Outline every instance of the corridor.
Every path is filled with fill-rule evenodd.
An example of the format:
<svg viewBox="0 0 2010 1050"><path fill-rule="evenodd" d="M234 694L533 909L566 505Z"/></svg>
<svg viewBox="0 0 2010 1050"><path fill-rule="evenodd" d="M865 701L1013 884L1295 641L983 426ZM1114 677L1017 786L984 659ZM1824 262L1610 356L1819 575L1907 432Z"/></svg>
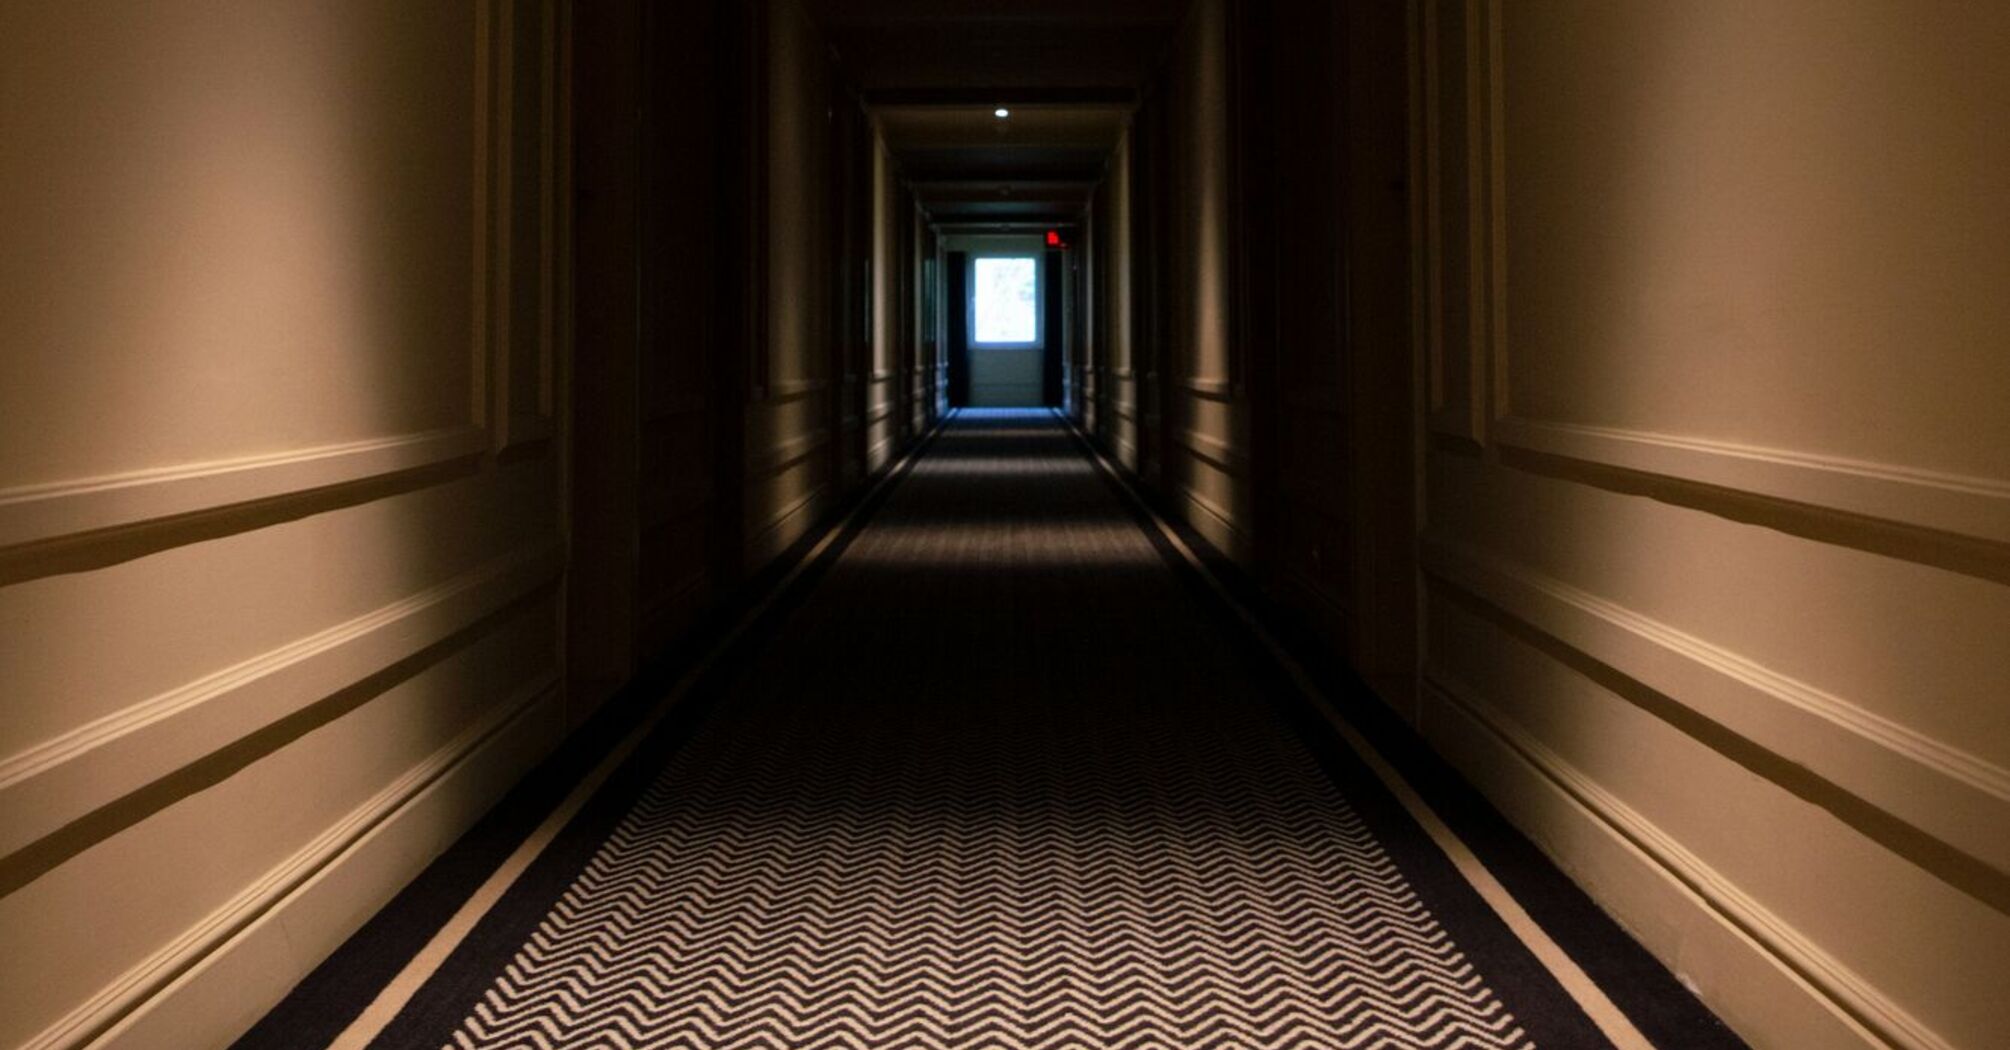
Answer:
<svg viewBox="0 0 2010 1050"><path fill-rule="evenodd" d="M2010 1042L2010 87L2010 2L1877 0L0 0L0 1050L1478 1050L2000 1050Z"/></svg>
<svg viewBox="0 0 2010 1050"><path fill-rule="evenodd" d="M1741 1045L1639 950L1591 960L1659 1037L1653 1044L1573 971L1601 1026L1487 904L1360 759L1332 738L1309 704L1183 564L1058 417L1046 410L959 410L843 538L818 556L814 581L764 621L743 659L672 691L689 717L654 733L479 919L462 946L399 975L417 994L351 1022L375 988L355 987L353 959L314 977L238 1048L295 1047L346 1024L333 1046L410 1047L1292 1047L1712 1047ZM1585 901L1571 922L1609 926Z"/></svg>

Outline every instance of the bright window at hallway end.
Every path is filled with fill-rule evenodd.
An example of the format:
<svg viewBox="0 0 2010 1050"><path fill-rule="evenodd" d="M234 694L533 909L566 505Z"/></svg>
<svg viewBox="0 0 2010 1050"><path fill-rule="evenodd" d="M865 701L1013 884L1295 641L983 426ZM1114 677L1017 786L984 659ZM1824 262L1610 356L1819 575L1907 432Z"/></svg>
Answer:
<svg viewBox="0 0 2010 1050"><path fill-rule="evenodd" d="M1039 284L1037 260L1031 256L988 256L975 259L973 276L974 300L973 343L982 346L1036 346L1040 341L1039 310Z"/></svg>

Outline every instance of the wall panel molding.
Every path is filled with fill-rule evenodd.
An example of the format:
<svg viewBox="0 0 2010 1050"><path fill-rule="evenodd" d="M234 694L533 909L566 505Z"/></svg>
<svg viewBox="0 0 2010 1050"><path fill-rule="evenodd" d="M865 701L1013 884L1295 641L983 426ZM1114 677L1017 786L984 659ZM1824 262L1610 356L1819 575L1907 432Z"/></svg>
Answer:
<svg viewBox="0 0 2010 1050"><path fill-rule="evenodd" d="M1427 323L1419 334L1426 359L1427 429L1463 447L1477 448L1486 444L1488 418L1502 413L1506 395L1505 168L1500 129L1505 125L1499 0L1437 0L1423 4L1418 23L1423 167L1422 249ZM1464 302L1465 333L1445 332L1445 304L1456 299ZM1445 155L1455 150L1465 177L1462 185L1446 187ZM1458 33L1459 68L1449 71L1443 49L1445 33ZM1447 105L1458 105L1462 132L1453 139L1444 128ZM1448 273L1446 244L1458 240L1465 266ZM1459 78L1460 96L1447 101L1441 85L1448 72ZM1454 394L1447 379L1454 372L1462 377L1462 391ZM1456 194L1455 217L1448 217L1447 193ZM1457 10L1456 21L1447 26L1446 11Z"/></svg>
<svg viewBox="0 0 2010 1050"><path fill-rule="evenodd" d="M887 465L893 458L893 452L896 442L896 435L890 434L872 443L868 448L865 458L871 470L877 470Z"/></svg>
<svg viewBox="0 0 2010 1050"><path fill-rule="evenodd" d="M1803 988L1823 998L1820 1005L1840 1022L1820 1035L1805 1031L1746 1032L1747 1036L1771 1035L1783 1046L1838 1046L1837 1037L1858 1024L1890 1045L1916 1050L1956 1050L1949 1043L1843 963L1813 943L1682 844L1495 709L1472 687L1441 671L1427 670L1423 681L1426 695L1459 711L1577 807L1605 833L1624 842L1691 895L1691 899L1715 921L1728 925L1769 962L1800 979ZM1805 1011L1767 1008L1764 1018L1743 1018L1779 1026L1805 1015ZM1791 983L1777 980L1764 996L1777 1000L1796 991ZM1738 994L1727 989L1711 989L1713 997ZM1673 945L1648 945L1665 955Z"/></svg>
<svg viewBox="0 0 2010 1050"><path fill-rule="evenodd" d="M0 896L40 878L32 894L89 900L105 924L123 924L144 901L119 895L151 878L146 865L107 868L85 853L159 834L166 808L205 802L207 788L276 760L285 786L311 785L331 764L361 776L374 742L347 733L334 745L315 735L406 685L397 714L438 732L335 803L356 809L301 822L285 843L254 844L220 824L218 850L259 847L292 854L265 871L202 879L204 916L134 942L77 973L54 972L31 1017L30 1048L224 1046L476 819L565 729L565 699L557 670L556 591L566 554L544 511L561 512L551 455L510 468L555 438L554 374L565 359L568 100L564 95L568 6L549 0L479 0L415 21L378 10L262 21L224 43L214 62L272 77L277 108L224 112L213 130L265 153L301 140L272 131L291 114L318 128L314 155L299 154L255 180L263 208L334 223L335 265L362 277L306 287L300 294L328 309L356 313L357 327L335 333L392 362L390 340L439 327L435 341L409 350L431 364L410 373L337 370L327 390L296 386L316 410L295 421L314 436L292 436L279 402L247 417L247 426L164 465L109 417L112 460L93 475L0 490L0 585L30 580L60 598L70 585L62 578L197 543L217 543L216 558L245 568L244 533L319 514L354 556L392 570L410 560L392 532L329 513L435 490L447 502L413 509L419 526L467 531L469 557L521 546L481 564L402 573L363 611L325 595L309 634L277 646L219 622L214 640L236 656L266 650L190 682L173 673L112 698L122 709L0 758ZM422 84L434 117L455 127L417 170L379 140ZM170 65L114 87L159 95L144 114L205 97ZM432 214L441 229L424 245L391 229L342 232L356 215L396 216L416 209ZM472 697L440 668L464 657L496 691ZM217 243L262 253L273 230L229 227ZM286 344L242 347L248 357L285 365L313 349ZM419 285L386 286L370 265L405 260ZM196 585L187 616L232 596ZM532 651L495 649L499 628L523 633ZM280 817L289 800L266 793L263 817ZM64 696L7 698L61 708ZM300 57L299 77L272 64ZM191 182L190 202L214 196ZM131 582L106 593L121 602Z"/></svg>
<svg viewBox="0 0 2010 1050"><path fill-rule="evenodd" d="M1877 841L2000 911L2010 912L2010 822L2010 770L1610 601L1465 545L1427 536L1422 551L1426 574L1649 689L1667 701L1737 736L1737 744L1761 750L1758 773L1805 797L1813 790L1843 796L1813 799ZM1932 843L1909 841L1912 829L1931 837ZM1811 774L1819 783L1795 783ZM1721 751L1724 742L1703 741Z"/></svg>
<svg viewBox="0 0 2010 1050"><path fill-rule="evenodd" d="M781 554L814 524L814 515L823 509L823 498L830 487L826 484L816 484L807 492L767 518L748 541L745 548L750 569L762 566Z"/></svg>
<svg viewBox="0 0 2010 1050"><path fill-rule="evenodd" d="M1514 408L1511 348L1506 337L1506 176L1502 135L1505 108L1501 24L1504 6L1497 0L1464 0L1469 17L1476 14L1486 22L1467 35L1474 48L1469 84L1486 95L1471 107L1472 192L1487 205L1471 225L1473 259L1490 270L1483 281L1475 277L1474 316L1486 315L1488 352L1475 345L1472 364L1490 363L1491 377L1475 371L1475 391L1486 380L1491 404L1482 441L1505 448L1717 488L1765 502L1796 505L2010 546L2010 480L1961 474L1712 439L1530 417ZM1458 427L1439 427L1434 416L1433 431L1464 436Z"/></svg>
<svg viewBox="0 0 2010 1050"><path fill-rule="evenodd" d="M556 578L563 567L563 548L554 543L499 557L407 597L105 716L0 762L0 887L14 880L6 873L19 852L110 804L358 682L362 681L461 633Z"/></svg>
<svg viewBox="0 0 2010 1050"><path fill-rule="evenodd" d="M491 404L476 407L490 423L499 453L546 441L555 435L553 378L562 286L553 239L561 236L567 219L558 183L569 166L560 133L564 114L558 75L565 57L561 15L552 0L488 0L479 16L489 23L477 102L476 183L478 245L475 258L478 365L489 370ZM516 61L527 31L535 32L534 81L523 83ZM535 209L531 229L517 229L522 179L532 180ZM525 129L536 134L535 168L520 166L517 139ZM526 353L535 360L530 389L517 389L514 359ZM515 332L516 306L522 301L534 305L531 333ZM536 271L523 288L514 260L526 252L535 255ZM533 128L519 128L519 103L526 98L532 103ZM520 14L534 6L537 25L520 26Z"/></svg>
<svg viewBox="0 0 2010 1050"><path fill-rule="evenodd" d="M804 398L829 388L831 384L828 380L816 378L777 380L765 387L764 404L777 405Z"/></svg>
<svg viewBox="0 0 2010 1050"><path fill-rule="evenodd" d="M1475 101L1476 125L1481 130L1480 141L1475 143L1471 193L1483 203L1472 234L1476 267L1473 314L1476 331L1484 336L1484 346L1474 346L1476 376L1472 389L1479 411L1495 418L1507 414L1511 387L1509 371L1507 256L1507 194L1505 148L1505 63L1502 40L1503 0L1481 0L1475 57L1485 63L1484 75L1475 75L1482 96Z"/></svg>
<svg viewBox="0 0 2010 1050"><path fill-rule="evenodd" d="M569 122L570 42L567 36L568 23L559 3L547 0L539 5L542 22L540 66L540 153L538 306L537 383L532 411L514 413L508 423L508 442L548 440L556 435L556 371L567 329L569 260L570 184Z"/></svg>
<svg viewBox="0 0 2010 1050"><path fill-rule="evenodd" d="M483 0L477 4L476 81L473 100L475 137L472 143L471 193L473 213L471 332L472 373L475 377L470 410L474 421L497 436L509 414L508 365L511 167L508 162L511 125L511 87L512 5L506 0Z"/></svg>
<svg viewBox="0 0 2010 1050"><path fill-rule="evenodd" d="M295 915L314 912L339 915L371 912L452 841L452 832L472 822L497 794L537 758L562 723L562 693L555 670L536 679L230 899L224 905L129 970L23 1046L21 1050L71 1050L84 1046L140 1050L195 1041L221 1043L235 1037L242 1018L254 1019L289 989L313 964L292 954L297 951L322 954L338 945L348 928L328 929L326 921L302 920L306 925L323 927L321 943L294 944L300 931L287 928ZM252 967L265 986L248 993L230 957L255 955L268 959L278 954L295 969L275 974L269 967ZM338 877L347 871L390 867L395 878ZM212 1012L217 1002L236 1003L241 1017L220 1019Z"/></svg>
<svg viewBox="0 0 2010 1050"><path fill-rule="evenodd" d="M1190 377L1177 380L1176 386L1194 396L1209 400L1222 401L1234 401L1239 397L1240 389L1239 385L1230 379L1222 377Z"/></svg>
<svg viewBox="0 0 2010 1050"><path fill-rule="evenodd" d="M1633 430L1505 416L1494 421L1495 440L1504 446L1595 465L1711 486L1765 501L1790 503L2002 544L2010 544L2010 481L1921 470L1900 466Z"/></svg>
<svg viewBox="0 0 2010 1050"><path fill-rule="evenodd" d="M1233 514L1191 486L1183 484L1178 487L1178 496L1193 508L1201 512L1201 517L1191 519L1192 524L1199 528L1224 554L1240 547L1241 530L1235 522ZM1237 537L1238 543L1223 543L1218 541L1217 532Z"/></svg>
<svg viewBox="0 0 2010 1050"><path fill-rule="evenodd" d="M1443 193L1443 99L1439 79L1443 62L1438 0L1425 0L1412 5L1410 27L1411 97L1412 239L1412 336L1420 371L1424 425L1429 432L1442 432L1457 419L1446 420L1447 397L1444 381L1444 262L1441 247L1444 234Z"/></svg>
<svg viewBox="0 0 2010 1050"><path fill-rule="evenodd" d="M769 448L751 448L746 463L749 479L756 480L770 479L797 466L814 455L832 441L832 432L826 428L817 428L779 442Z"/></svg>
<svg viewBox="0 0 2010 1050"><path fill-rule="evenodd" d="M1880 55L1874 18L1843 17L1833 38L1795 33L1791 22L1740 23L1729 8L1688 18L1673 36L1666 19L1614 6L1588 18L1499 0L1424 0L1410 8L1414 374L1422 383L1418 480L1426 519L1446 509L1481 532L1425 530L1419 541L1427 625L1423 715L1428 737L1566 869L1755 1045L1948 1047L1994 1033L1956 946L1989 954L1990 939L1965 927L2010 915L2010 759L1996 741L1958 730L1992 701L1984 653L1969 689L1949 688L1947 717L1914 707L1892 676L1837 677L1704 609L1663 607L1620 578L1504 551L1485 528L1583 538L1582 508L1524 503L1555 483L1666 505L1668 530L1705 529L1710 515L1787 537L2000 583L2010 582L2010 476L1934 454L1964 439L1931 416L1929 387L1888 423L1907 433L1859 447L1807 439L1809 412L1829 416L1813 390L1795 390L1785 358L1734 377L1681 358L1641 362L1627 331L1695 350L1723 301L1777 307L1757 337L1793 339L1796 354L1846 367L1886 367L1888 354L1831 340L1835 289L1872 286L1876 259L1848 259L1812 278L1820 291L1727 285L1717 254L1790 261L1803 236L1910 244L1921 223L1864 227L1828 198L1755 227L1823 134L1860 134L1796 78L1807 62L1834 69ZM1733 837L1693 836L1657 806L1689 778L1734 805L1759 798L1793 811L1835 869L1819 898L1790 902L1746 863L1786 830L1745 820ZM1516 668L1571 676L1640 732L1617 744L1653 770L1630 809L1564 709L1520 715ZM1643 536L1598 534L1589 549L1643 585L1672 585L1682 572ZM1715 145L1758 148L1760 166L1663 164ZM1908 72L1958 52L1958 36L1908 40ZM1689 71L1703 53L1728 60L1702 80L1629 76L1633 64ZM1684 421L1721 418L1731 407L1768 422L1764 437ZM1613 295L1554 295L1526 281L1585 278ZM1965 274L1995 260L1979 242L1941 261ZM1781 600L1826 601L1808 581L1780 580ZM1883 644L1903 648L1930 624L1895 622ZM1730 69L1748 91L1711 93L1700 86ZM1945 95L1953 109L1987 102L1981 87ZM1918 892L1919 910L1892 909L1895 884ZM1837 390L1874 399L1877 389L1857 375ZM1756 92L1779 104L1759 116L1739 100ZM1934 143L1932 156L1950 164L1967 148ZM1458 629L1438 637L1433 616L1457 613ZM1909 970L1889 952L1929 946ZM1953 350L1930 358L1953 376Z"/></svg>
<svg viewBox="0 0 2010 1050"><path fill-rule="evenodd" d="M469 172L475 234L470 249L474 291L471 305L469 414L466 421L426 431L142 469L0 490L0 550L312 492L441 465L489 450L492 440L508 445L549 438L555 431L550 411L551 341L558 330L547 309L546 334L540 341L542 388L535 392L535 413L512 417L505 402L499 412L489 399L506 397L509 239L510 48L513 44L512 5L504 0L487 0L477 6L474 39L476 76L471 88L475 117ZM555 5L541 3L547 29L542 67L555 83ZM554 85L546 84L546 138L559 119ZM541 300L550 303L553 266L547 258ZM545 208L548 223L562 221L555 202ZM547 171L558 166L556 156L546 156Z"/></svg>
<svg viewBox="0 0 2010 1050"><path fill-rule="evenodd" d="M487 448L489 438L483 427L467 424L418 433L160 468L0 490L0 549L55 540L307 493L438 466L479 454Z"/></svg>
<svg viewBox="0 0 2010 1050"><path fill-rule="evenodd" d="M1179 443L1191 454L1203 460L1231 477L1240 477L1246 465L1247 454L1230 443L1214 436L1192 428L1184 428L1177 435Z"/></svg>

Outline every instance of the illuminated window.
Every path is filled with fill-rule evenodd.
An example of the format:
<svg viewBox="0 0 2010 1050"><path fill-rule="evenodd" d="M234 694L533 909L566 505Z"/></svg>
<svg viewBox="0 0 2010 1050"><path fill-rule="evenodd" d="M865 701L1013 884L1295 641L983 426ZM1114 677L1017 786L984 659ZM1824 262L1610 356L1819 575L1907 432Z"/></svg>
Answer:
<svg viewBox="0 0 2010 1050"><path fill-rule="evenodd" d="M1040 345L1038 265L1036 258L1029 256L998 256L975 258L973 280L974 324L973 345L993 347L1035 347Z"/></svg>

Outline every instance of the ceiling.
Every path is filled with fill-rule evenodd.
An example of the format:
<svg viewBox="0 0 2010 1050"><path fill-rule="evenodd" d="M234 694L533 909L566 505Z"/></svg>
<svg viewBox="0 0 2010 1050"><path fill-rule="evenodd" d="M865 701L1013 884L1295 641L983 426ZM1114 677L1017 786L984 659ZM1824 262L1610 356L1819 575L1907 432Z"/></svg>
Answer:
<svg viewBox="0 0 2010 1050"><path fill-rule="evenodd" d="M809 9L877 119L889 146L922 206L936 222L1057 222L1073 218L1084 208L1142 88L1170 47L1190 0L808 0ZM1002 105L1011 113L1002 121L992 111Z"/></svg>
<svg viewBox="0 0 2010 1050"><path fill-rule="evenodd" d="M883 135L923 208L938 222L1017 220L1038 222L1074 216L1086 204L1130 114L1130 105L1100 104L1010 104L1008 119L997 119L994 106L896 105L874 107Z"/></svg>
<svg viewBox="0 0 2010 1050"><path fill-rule="evenodd" d="M1104 98L1136 88L1156 66L1187 8L1188 0L808 0L810 10L857 85L873 102L886 95L908 100L933 95L971 99L971 90L1013 89L1050 98L1070 94Z"/></svg>

